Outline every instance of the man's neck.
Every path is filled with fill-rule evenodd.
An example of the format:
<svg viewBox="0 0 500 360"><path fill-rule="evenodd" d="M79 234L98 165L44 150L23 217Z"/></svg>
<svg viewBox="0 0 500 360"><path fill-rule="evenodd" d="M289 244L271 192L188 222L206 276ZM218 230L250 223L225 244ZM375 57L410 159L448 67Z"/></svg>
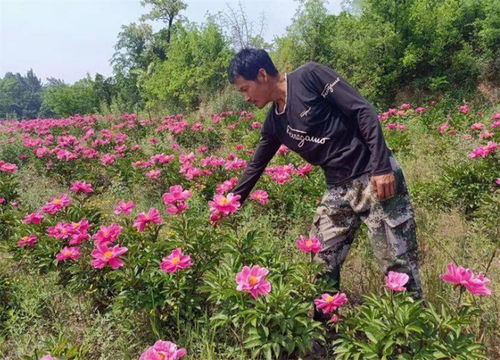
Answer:
<svg viewBox="0 0 500 360"><path fill-rule="evenodd" d="M273 102L276 103L279 112L283 111L286 103L287 93L287 83L286 74L282 75L279 75L279 76L276 82L275 89L272 95Z"/></svg>

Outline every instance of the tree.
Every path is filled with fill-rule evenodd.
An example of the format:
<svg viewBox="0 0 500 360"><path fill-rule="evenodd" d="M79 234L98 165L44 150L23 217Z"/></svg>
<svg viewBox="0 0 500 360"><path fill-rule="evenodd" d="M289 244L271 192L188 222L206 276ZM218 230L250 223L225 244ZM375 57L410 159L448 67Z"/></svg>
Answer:
<svg viewBox="0 0 500 360"><path fill-rule="evenodd" d="M181 0L141 0L141 6L151 5L152 7L151 11L147 14L141 16L141 21L148 20L152 20L154 21L159 20L164 22L167 24L166 35L166 43L169 45L172 33L172 28L175 19L181 11L187 8L187 5Z"/></svg>
<svg viewBox="0 0 500 360"><path fill-rule="evenodd" d="M40 108L41 102L41 91L42 87L40 79L37 78L31 68L24 77L20 74L7 73L3 79L0 78L0 118L7 118L26 119L36 117Z"/></svg>

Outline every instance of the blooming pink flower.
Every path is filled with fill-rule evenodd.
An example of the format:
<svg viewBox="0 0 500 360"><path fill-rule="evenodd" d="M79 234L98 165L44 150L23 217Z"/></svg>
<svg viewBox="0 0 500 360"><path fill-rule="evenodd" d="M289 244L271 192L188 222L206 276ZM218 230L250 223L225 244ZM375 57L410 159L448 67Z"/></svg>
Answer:
<svg viewBox="0 0 500 360"><path fill-rule="evenodd" d="M277 154L284 154L289 152L290 151L288 147L285 145L281 145L277 151Z"/></svg>
<svg viewBox="0 0 500 360"><path fill-rule="evenodd" d="M91 256L95 259L91 260L92 267L100 269L108 264L112 269L117 269L125 264L123 262L119 257L127 252L129 250L125 247L121 247L118 245L116 245L111 248L108 247L108 243L96 243L96 246L93 251L92 249Z"/></svg>
<svg viewBox="0 0 500 360"><path fill-rule="evenodd" d="M261 123L256 121L257 122L252 122L251 124L251 128L253 129L257 129L262 127Z"/></svg>
<svg viewBox="0 0 500 360"><path fill-rule="evenodd" d="M190 190L184 190L181 185L173 185L175 186L170 186L169 190L170 191L164 194L163 195L163 202L166 204L173 204L180 201L183 202L187 200L191 197L192 191Z"/></svg>
<svg viewBox="0 0 500 360"><path fill-rule="evenodd" d="M134 226L137 230L141 232L145 231L146 226L151 223L157 224L161 224L163 220L160 215L159 211L155 208L151 207L147 213L139 213L134 221Z"/></svg>
<svg viewBox="0 0 500 360"><path fill-rule="evenodd" d="M312 171L312 165L309 163L307 163L307 164L299 166L297 168L296 172L299 176L306 177L309 172Z"/></svg>
<svg viewBox="0 0 500 360"><path fill-rule="evenodd" d="M490 280L481 273L477 276L469 269L461 266L457 266L453 263L449 263L446 268L447 268L447 272L441 275L440 277L443 281L460 286L464 286L468 290L474 295L491 295L491 290L486 287Z"/></svg>
<svg viewBox="0 0 500 360"><path fill-rule="evenodd" d="M255 265L251 268L245 265L242 269L242 271L237 274L235 279L237 283L237 291L243 291L248 292L252 295L254 299L257 299L259 296L266 295L271 291L271 285L269 281L265 280L265 278L269 272L269 270L263 267L257 266L259 265Z"/></svg>
<svg viewBox="0 0 500 360"><path fill-rule="evenodd" d="M347 296L343 293L338 293L333 296L325 292L319 299L315 299L314 302L318 311L322 311L325 314L327 314L334 311L341 306L347 301Z"/></svg>
<svg viewBox="0 0 500 360"><path fill-rule="evenodd" d="M472 130L479 130L483 129L485 125L482 123L475 123L470 126L471 131Z"/></svg>
<svg viewBox="0 0 500 360"><path fill-rule="evenodd" d="M468 114L470 110L470 107L467 105L463 105L458 107L459 111L465 114Z"/></svg>
<svg viewBox="0 0 500 360"><path fill-rule="evenodd" d="M407 110L411 108L412 107L411 104L402 104L400 107L401 110Z"/></svg>
<svg viewBox="0 0 500 360"><path fill-rule="evenodd" d="M105 154L101 156L101 163L104 165L108 165L114 163L117 157L116 155L110 154Z"/></svg>
<svg viewBox="0 0 500 360"><path fill-rule="evenodd" d="M129 202L121 201L114 207L114 213L118 215L121 214L129 214L132 210L132 209L136 208L136 206L133 201L127 201Z"/></svg>
<svg viewBox="0 0 500 360"><path fill-rule="evenodd" d="M494 132L493 132L489 130L485 130L481 132L479 136L482 139L488 139L493 137L494 136Z"/></svg>
<svg viewBox="0 0 500 360"><path fill-rule="evenodd" d="M226 216L237 211L240 206L239 200L241 196L239 195L235 195L232 193L230 193L226 196L219 194L214 195L213 201L209 201L210 209L213 212L217 211Z"/></svg>
<svg viewBox="0 0 500 360"><path fill-rule="evenodd" d="M50 214L54 214L58 212L71 204L70 198L65 194L60 195L60 196L53 199L49 202L44 205L41 210L46 213Z"/></svg>
<svg viewBox="0 0 500 360"><path fill-rule="evenodd" d="M2 172L13 173L18 170L18 168L16 164L5 162L0 160L0 171Z"/></svg>
<svg viewBox="0 0 500 360"><path fill-rule="evenodd" d="M267 192L263 190L256 190L250 195L251 199L252 199L256 201L262 205L264 205L269 201Z"/></svg>
<svg viewBox="0 0 500 360"><path fill-rule="evenodd" d="M300 238L296 243L297 247L303 252L307 252L318 253L321 249L321 245L317 237L314 236L310 238L308 238L304 236L300 236Z"/></svg>
<svg viewBox="0 0 500 360"><path fill-rule="evenodd" d="M481 271L477 276L475 274L465 285L466 289L469 290L470 293L474 295L478 295L487 296L491 295L491 290L487 288L487 284L491 281L483 275Z"/></svg>
<svg viewBox="0 0 500 360"><path fill-rule="evenodd" d="M146 176L152 180L160 178L161 172L160 170L152 170L148 172L147 171Z"/></svg>
<svg viewBox="0 0 500 360"><path fill-rule="evenodd" d="M57 261L61 261L67 259L78 260L81 256L80 247L63 247L63 248L56 256Z"/></svg>
<svg viewBox="0 0 500 360"><path fill-rule="evenodd" d="M390 271L389 272L385 278L385 286L394 291L404 291L407 289L403 286L409 281L409 277L407 274L398 272Z"/></svg>
<svg viewBox="0 0 500 360"><path fill-rule="evenodd" d="M169 273L173 273L178 270L184 269L192 265L191 259L189 255L183 255L182 250L183 249L177 248L171 252L169 256L163 258L160 266L162 271Z"/></svg>
<svg viewBox="0 0 500 360"><path fill-rule="evenodd" d="M219 194L223 194L231 190L236 184L238 180L236 177L234 177L227 180L220 184L217 184L216 189L216 193Z"/></svg>
<svg viewBox="0 0 500 360"><path fill-rule="evenodd" d="M18 243L18 245L22 247L27 245L33 247L38 240L38 237L34 235L28 235L30 236L25 236L21 238L21 239Z"/></svg>
<svg viewBox="0 0 500 360"><path fill-rule="evenodd" d="M89 194L94 192L91 184L79 181L77 181L71 183L71 187L70 190L77 193L79 192L83 192L84 193Z"/></svg>
<svg viewBox="0 0 500 360"><path fill-rule="evenodd" d="M93 235L93 239L95 240L96 244L111 243L117 240L120 234L123 229L123 227L115 223L110 224L112 225L106 226L102 225L98 231Z"/></svg>
<svg viewBox="0 0 500 360"><path fill-rule="evenodd" d="M140 356L139 360L177 360L181 358L186 355L186 350L183 348L179 348L173 343L166 341L158 340L154 345L150 347Z"/></svg>
<svg viewBox="0 0 500 360"><path fill-rule="evenodd" d="M25 224L40 224L43 220L43 214L42 214L38 212L36 212L26 215L22 221Z"/></svg>

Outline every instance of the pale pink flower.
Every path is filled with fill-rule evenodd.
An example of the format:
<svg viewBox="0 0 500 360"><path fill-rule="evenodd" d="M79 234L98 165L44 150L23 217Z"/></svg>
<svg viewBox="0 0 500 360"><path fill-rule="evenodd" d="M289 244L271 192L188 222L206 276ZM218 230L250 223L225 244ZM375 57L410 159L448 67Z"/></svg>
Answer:
<svg viewBox="0 0 500 360"><path fill-rule="evenodd" d="M174 273L175 271L184 269L192 265L191 259L189 255L183 255L182 249L176 248L168 256L163 258L160 266L162 271L169 273Z"/></svg>
<svg viewBox="0 0 500 360"><path fill-rule="evenodd" d="M482 123L475 123L470 126L471 131L472 130L479 130L483 129L485 125Z"/></svg>
<svg viewBox="0 0 500 360"><path fill-rule="evenodd" d="M63 248L56 256L57 261L61 261L67 259L78 260L81 256L80 247L63 247Z"/></svg>
<svg viewBox="0 0 500 360"><path fill-rule="evenodd" d="M77 193L80 192L88 194L93 193L94 191L91 184L79 181L76 181L71 183L71 186L70 190Z"/></svg>
<svg viewBox="0 0 500 360"><path fill-rule="evenodd" d="M140 356L139 360L178 360L186 355L186 350L183 348L179 348L173 343L166 341L158 340L154 345L150 347L144 352Z"/></svg>
<svg viewBox="0 0 500 360"><path fill-rule="evenodd" d="M134 221L134 226L138 231L143 232L148 224L161 224L163 221L158 210L156 210L158 209L151 207L147 213L141 212L143 213L139 213Z"/></svg>
<svg viewBox="0 0 500 360"><path fill-rule="evenodd" d="M259 265L255 265L251 268L245 265L242 269L242 271L237 274L235 279L237 283L237 291L243 291L248 292L252 295L254 299L257 299L259 296L266 295L271 291L271 285L269 281L265 280L266 277L269 272L269 270L263 267L257 266Z"/></svg>
<svg viewBox="0 0 500 360"><path fill-rule="evenodd" d="M395 272L393 271L389 271L385 278L385 286L394 291L404 291L407 289L403 286L409 281L409 276L405 273Z"/></svg>
<svg viewBox="0 0 500 360"><path fill-rule="evenodd" d="M250 195L251 199L252 199L258 202L259 204L264 205L269 201L267 192L263 190L256 190Z"/></svg>
<svg viewBox="0 0 500 360"><path fill-rule="evenodd" d="M152 170L148 172L147 171L146 176L149 178L153 180L160 178L161 172L160 170Z"/></svg>
<svg viewBox="0 0 500 360"><path fill-rule="evenodd" d="M317 237L313 236L313 237L308 238L304 236L300 236L300 238L296 243L297 247L303 252L307 252L318 253L321 249L321 245Z"/></svg>
<svg viewBox="0 0 500 360"><path fill-rule="evenodd" d="M322 311L325 314L327 314L334 311L341 306L347 301L347 296L343 293L338 293L333 296L325 292L319 299L315 299L314 302L318 311Z"/></svg>
<svg viewBox="0 0 500 360"><path fill-rule="evenodd" d="M238 180L238 178L234 177L227 180L220 184L217 184L216 189L216 193L219 194L223 194L231 190L236 184Z"/></svg>
<svg viewBox="0 0 500 360"><path fill-rule="evenodd" d="M262 127L261 123L256 121L257 122L252 122L251 124L251 128L253 129L257 129Z"/></svg>
<svg viewBox="0 0 500 360"><path fill-rule="evenodd" d="M44 356L38 360L54 360L54 359L51 355L47 355L45 356Z"/></svg>
<svg viewBox="0 0 500 360"><path fill-rule="evenodd" d="M121 247L118 245L116 245L111 248L108 247L108 243L96 243L96 246L93 251L92 249L91 256L95 259L91 260L92 267L100 269L107 265L108 265L113 269L117 269L125 264L123 262L119 257L127 252L129 250L125 247Z"/></svg>
<svg viewBox="0 0 500 360"><path fill-rule="evenodd" d="M101 163L104 165L108 165L114 163L117 157L116 155L110 154L103 154L101 157Z"/></svg>
<svg viewBox="0 0 500 360"><path fill-rule="evenodd" d="M118 215L121 214L127 214L131 213L132 209L136 208L136 206L133 201L127 201L129 202L121 201L114 207L114 213Z"/></svg>
<svg viewBox="0 0 500 360"><path fill-rule="evenodd" d="M38 212L34 212L24 217L25 218L21 221L25 224L40 224L43 220L43 214L42 214Z"/></svg>
<svg viewBox="0 0 500 360"><path fill-rule="evenodd" d="M485 130L481 132L479 136L482 139L488 139L493 137L494 136L494 132L493 132L489 130Z"/></svg>
<svg viewBox="0 0 500 360"><path fill-rule="evenodd" d="M411 108L412 107L411 104L402 104L401 106L400 104L400 109L403 110L407 110Z"/></svg>
<svg viewBox="0 0 500 360"><path fill-rule="evenodd" d="M19 246L23 247L27 245L33 247L38 240L38 237L34 235L28 235L30 236L25 236L21 238L21 239L18 243Z"/></svg>

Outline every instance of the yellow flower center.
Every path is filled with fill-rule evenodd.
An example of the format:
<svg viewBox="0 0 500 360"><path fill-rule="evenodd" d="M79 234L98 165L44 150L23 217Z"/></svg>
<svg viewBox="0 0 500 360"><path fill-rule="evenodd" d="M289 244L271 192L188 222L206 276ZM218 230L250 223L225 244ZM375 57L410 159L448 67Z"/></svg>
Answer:
<svg viewBox="0 0 500 360"><path fill-rule="evenodd" d="M73 222L72 225L75 230L79 225L81 223L77 222Z"/></svg>
<svg viewBox="0 0 500 360"><path fill-rule="evenodd" d="M60 199L54 199L52 202L52 203L57 205L62 203L62 200Z"/></svg>
<svg viewBox="0 0 500 360"><path fill-rule="evenodd" d="M111 251L107 251L104 253L104 257L107 259L109 259L113 257L113 252Z"/></svg>
<svg viewBox="0 0 500 360"><path fill-rule="evenodd" d="M309 247L313 245L313 243L309 238L306 242L306 246Z"/></svg>
<svg viewBox="0 0 500 360"><path fill-rule="evenodd" d="M172 260L172 264L176 265L177 264L180 262L180 258L178 257L174 257Z"/></svg>
<svg viewBox="0 0 500 360"><path fill-rule="evenodd" d="M254 276L249 276L248 281L251 286L253 286L258 283L258 279Z"/></svg>
<svg viewBox="0 0 500 360"><path fill-rule="evenodd" d="M24 238L23 236L21 240L24 242L26 242L28 240L28 236L24 236Z"/></svg>
<svg viewBox="0 0 500 360"><path fill-rule="evenodd" d="M334 296L329 295L326 299L327 302L331 302L334 301Z"/></svg>
<svg viewBox="0 0 500 360"><path fill-rule="evenodd" d="M224 198L220 200L220 204L223 205L229 204L231 202L226 198L224 196Z"/></svg>

